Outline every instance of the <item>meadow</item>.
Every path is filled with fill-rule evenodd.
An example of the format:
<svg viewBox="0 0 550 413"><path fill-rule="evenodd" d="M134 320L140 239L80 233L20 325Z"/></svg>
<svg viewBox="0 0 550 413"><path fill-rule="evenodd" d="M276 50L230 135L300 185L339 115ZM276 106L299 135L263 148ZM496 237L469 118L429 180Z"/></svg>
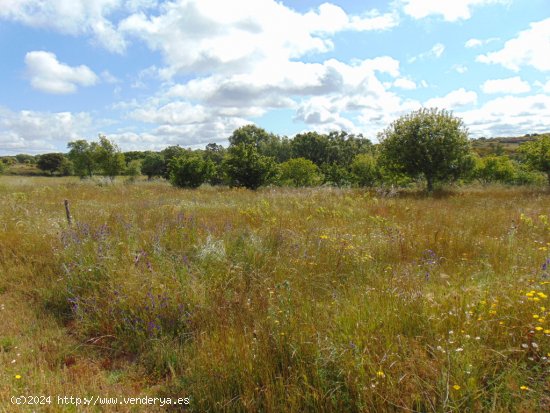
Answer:
<svg viewBox="0 0 550 413"><path fill-rule="evenodd" d="M190 404L180 411L201 412L541 412L550 410L550 194L546 188L492 186L455 188L432 195L410 190L394 194L358 189L314 188L307 189L265 188L257 191L207 187L191 190L177 189L162 181L102 184L70 178L0 176L0 412L34 411L29 407L10 404L13 395L134 396L190 397ZM112 411L179 411L158 406L105 406L86 409L52 404L37 407L39 412ZM62 201L68 198L74 222L68 225Z"/></svg>

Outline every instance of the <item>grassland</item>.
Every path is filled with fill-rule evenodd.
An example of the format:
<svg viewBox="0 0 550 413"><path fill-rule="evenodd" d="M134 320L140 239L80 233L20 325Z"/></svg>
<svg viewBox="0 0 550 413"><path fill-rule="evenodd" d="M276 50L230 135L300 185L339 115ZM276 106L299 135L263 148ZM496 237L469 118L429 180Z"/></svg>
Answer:
<svg viewBox="0 0 550 413"><path fill-rule="evenodd" d="M550 194L546 189L522 187L463 188L430 197L410 191L392 197L353 189L264 189L256 192L214 188L177 190L160 181L100 186L70 178L1 177L0 190L0 412L33 411L9 404L11 395L102 395L191 397L187 411L268 412L403 412L543 412L550 408L549 360L550 352ZM42 406L36 411L57 412L90 411L163 411L160 407L105 406L87 410L57 405ZM69 199L75 223L68 227L62 200Z"/></svg>

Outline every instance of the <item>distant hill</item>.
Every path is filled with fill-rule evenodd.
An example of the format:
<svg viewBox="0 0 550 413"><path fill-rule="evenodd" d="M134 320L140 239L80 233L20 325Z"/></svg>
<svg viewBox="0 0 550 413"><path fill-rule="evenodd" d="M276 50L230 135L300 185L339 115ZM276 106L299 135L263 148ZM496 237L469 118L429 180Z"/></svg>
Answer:
<svg viewBox="0 0 550 413"><path fill-rule="evenodd" d="M517 158L517 148L523 143L534 140L541 136L550 135L550 133L544 134L529 134L519 137L504 137L480 138L472 140L472 148L479 156L498 155L507 155L513 158Z"/></svg>

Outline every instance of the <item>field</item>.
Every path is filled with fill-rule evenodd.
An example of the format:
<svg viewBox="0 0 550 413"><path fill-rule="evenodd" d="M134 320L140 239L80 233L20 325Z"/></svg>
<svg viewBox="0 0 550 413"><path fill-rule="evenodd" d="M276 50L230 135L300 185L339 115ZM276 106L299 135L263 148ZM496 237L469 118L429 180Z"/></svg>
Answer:
<svg viewBox="0 0 550 413"><path fill-rule="evenodd" d="M38 411L51 412L99 411L282 412L544 412L550 408L549 354L550 346L550 195L544 188L465 187L430 196L408 190L395 195L351 189L263 189L258 191L212 188L178 190L163 182L102 185L70 178L21 177L5 176L0 181L0 412ZM163 397L190 397L189 405L182 407L107 405L85 408L53 403L36 407L12 405L9 398L17 395ZM62 200L69 199L74 224L68 226Z"/></svg>

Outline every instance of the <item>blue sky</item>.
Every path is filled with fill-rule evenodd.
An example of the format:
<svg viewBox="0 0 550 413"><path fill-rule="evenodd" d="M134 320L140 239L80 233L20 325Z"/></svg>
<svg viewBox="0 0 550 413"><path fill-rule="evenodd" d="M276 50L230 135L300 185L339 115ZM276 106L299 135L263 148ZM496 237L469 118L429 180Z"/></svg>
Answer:
<svg viewBox="0 0 550 413"><path fill-rule="evenodd" d="M94 139L103 132L125 150L158 150L170 145L200 147L210 142L227 143L227 137L238 127L252 122L274 133L290 136L308 130L327 132L335 129L362 134L376 142L376 135L398 117L421 107L447 108L464 119L472 137L507 136L550 131L550 5L547 0L407 0L380 1L216 0L0 0L0 155L65 151L67 142L77 139Z"/></svg>

